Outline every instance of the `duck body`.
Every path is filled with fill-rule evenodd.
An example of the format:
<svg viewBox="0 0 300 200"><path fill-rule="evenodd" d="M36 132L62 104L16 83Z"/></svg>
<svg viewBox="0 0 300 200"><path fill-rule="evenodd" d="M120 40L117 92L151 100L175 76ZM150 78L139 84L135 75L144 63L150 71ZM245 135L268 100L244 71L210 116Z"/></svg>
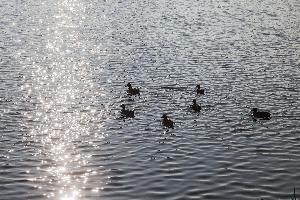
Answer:
<svg viewBox="0 0 300 200"><path fill-rule="evenodd" d="M172 128L173 130L174 126L174 122L170 119L168 117L165 113L162 117L163 121L162 119L162 125L168 128Z"/></svg>
<svg viewBox="0 0 300 200"><path fill-rule="evenodd" d="M198 104L197 103L195 98L193 101L193 104L191 105L191 109L195 111L196 112L200 112L201 110L201 106Z"/></svg>
<svg viewBox="0 0 300 200"><path fill-rule="evenodd" d="M256 108L254 108L250 111L252 111L252 114L255 119L262 119L269 120L271 118L271 114L269 112L265 111L258 111L258 109Z"/></svg>
<svg viewBox="0 0 300 200"><path fill-rule="evenodd" d="M123 103L121 106L122 110L121 111L121 117L124 118L134 118L135 117L134 114L134 110L129 110L125 109L125 105Z"/></svg>
<svg viewBox="0 0 300 200"><path fill-rule="evenodd" d="M198 95L203 95L204 93L204 89L201 89L200 85L198 84L196 87L196 91Z"/></svg>
<svg viewBox="0 0 300 200"><path fill-rule="evenodd" d="M139 88L133 88L131 84L132 83L128 83L127 85L128 89L127 92L130 96L135 95L140 95L140 91Z"/></svg>

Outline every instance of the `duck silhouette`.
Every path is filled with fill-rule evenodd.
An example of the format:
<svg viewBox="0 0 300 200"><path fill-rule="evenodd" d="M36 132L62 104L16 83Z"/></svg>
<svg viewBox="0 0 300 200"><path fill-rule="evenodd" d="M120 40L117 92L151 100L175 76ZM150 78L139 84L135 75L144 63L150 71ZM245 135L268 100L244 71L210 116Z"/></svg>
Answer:
<svg viewBox="0 0 300 200"><path fill-rule="evenodd" d="M200 85L199 83L196 87L196 90L197 94L204 94L204 89L201 89Z"/></svg>
<svg viewBox="0 0 300 200"><path fill-rule="evenodd" d="M252 111L252 115L254 119L260 119L269 120L271 118L271 114L269 112L265 111L258 111L258 109L256 108L254 108L250 111Z"/></svg>
<svg viewBox="0 0 300 200"><path fill-rule="evenodd" d="M162 125L168 128L172 128L173 130L174 126L174 122L170 119L168 117L166 114L163 114L162 118L163 120L162 121Z"/></svg>
<svg viewBox="0 0 300 200"><path fill-rule="evenodd" d="M139 88L133 88L131 84L132 83L128 83L127 85L128 89L127 91L128 95L132 96L133 95L140 95L140 92Z"/></svg>
<svg viewBox="0 0 300 200"><path fill-rule="evenodd" d="M121 117L124 118L134 118L135 117L134 113L134 110L127 110L126 111L125 106L123 103L120 107L122 108L121 113Z"/></svg>
<svg viewBox="0 0 300 200"><path fill-rule="evenodd" d="M198 103L197 105L196 99L193 99L193 105L191 105L191 108L196 112L200 112L201 111L201 107Z"/></svg>

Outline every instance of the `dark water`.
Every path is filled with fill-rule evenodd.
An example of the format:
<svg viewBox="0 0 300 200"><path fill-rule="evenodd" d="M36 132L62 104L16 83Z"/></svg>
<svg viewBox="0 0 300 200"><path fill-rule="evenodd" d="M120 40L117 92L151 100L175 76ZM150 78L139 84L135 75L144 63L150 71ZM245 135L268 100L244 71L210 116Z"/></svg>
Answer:
<svg viewBox="0 0 300 200"><path fill-rule="evenodd" d="M296 0L221 0L162 1L146 0L141 1L111 0L0 0L0 199L54 199L69 200L73 199L138 200L168 199L176 200L201 199L224 200L291 199L294 187L300 196L300 73L299 69L300 39L300 2ZM270 110L273 116L271 120L253 122L249 115L252 106ZM118 118L121 103L136 111L136 118L123 121ZM175 122L175 129L168 131L161 127L160 121L162 113L168 113ZM127 97L125 84L130 81L141 89L141 97ZM204 108L198 115L187 108L195 97ZM206 95L197 97L193 91L199 82L206 90Z"/></svg>

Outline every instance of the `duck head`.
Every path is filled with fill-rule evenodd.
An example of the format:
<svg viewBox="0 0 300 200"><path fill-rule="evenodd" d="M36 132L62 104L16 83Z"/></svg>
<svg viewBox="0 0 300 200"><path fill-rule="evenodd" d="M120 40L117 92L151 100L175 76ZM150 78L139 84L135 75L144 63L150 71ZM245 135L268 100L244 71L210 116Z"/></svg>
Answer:
<svg viewBox="0 0 300 200"><path fill-rule="evenodd" d="M125 110L125 105L123 104L119 106L124 110Z"/></svg>
<svg viewBox="0 0 300 200"><path fill-rule="evenodd" d="M193 104L196 104L196 99L193 99Z"/></svg>
<svg viewBox="0 0 300 200"><path fill-rule="evenodd" d="M131 83L128 83L127 86L131 88L132 87Z"/></svg>
<svg viewBox="0 0 300 200"><path fill-rule="evenodd" d="M161 118L165 118L163 119L167 118L167 114L163 114Z"/></svg>
<svg viewBox="0 0 300 200"><path fill-rule="evenodd" d="M200 89L200 84L199 84L195 87L198 89Z"/></svg>

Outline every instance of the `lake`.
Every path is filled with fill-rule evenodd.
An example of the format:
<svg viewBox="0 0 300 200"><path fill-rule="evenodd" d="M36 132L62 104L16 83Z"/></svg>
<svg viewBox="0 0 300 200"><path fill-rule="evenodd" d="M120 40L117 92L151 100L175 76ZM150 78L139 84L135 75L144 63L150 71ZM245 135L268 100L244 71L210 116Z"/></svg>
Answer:
<svg viewBox="0 0 300 200"><path fill-rule="evenodd" d="M205 200L267 200L282 199L291 200L294 188L298 199L300 196L300 36L300 2L296 0L174 0L138 0L1 0L0 9L0 199L48 199L71 200L97 199L110 200L151 200L155 199L184 200L200 199ZM252 120L251 109L256 107L271 112L271 120ZM135 118L121 118L120 112L122 104L135 111ZM161 123L163 113L168 115L175 122L174 129L164 128ZM128 96L126 86L128 82L140 89L140 96ZM189 108L194 98L203 107L199 113L193 112ZM196 95L195 88L198 83L205 89L205 95Z"/></svg>

